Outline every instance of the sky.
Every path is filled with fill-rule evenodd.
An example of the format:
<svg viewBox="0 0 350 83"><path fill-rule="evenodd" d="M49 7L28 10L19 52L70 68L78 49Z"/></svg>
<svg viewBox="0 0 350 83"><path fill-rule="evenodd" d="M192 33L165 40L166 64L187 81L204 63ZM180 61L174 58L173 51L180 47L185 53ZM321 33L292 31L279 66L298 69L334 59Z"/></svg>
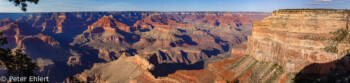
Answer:
<svg viewBox="0 0 350 83"><path fill-rule="evenodd" d="M27 8L27 12L61 12L84 11L161 11L165 12L172 11L223 11L244 12L271 12L275 10L282 9L307 8L321 8L344 9L350 9L350 0L39 0L38 4L29 3ZM7 0L0 0L0 12L24 12L18 7L17 7L12 3Z"/></svg>

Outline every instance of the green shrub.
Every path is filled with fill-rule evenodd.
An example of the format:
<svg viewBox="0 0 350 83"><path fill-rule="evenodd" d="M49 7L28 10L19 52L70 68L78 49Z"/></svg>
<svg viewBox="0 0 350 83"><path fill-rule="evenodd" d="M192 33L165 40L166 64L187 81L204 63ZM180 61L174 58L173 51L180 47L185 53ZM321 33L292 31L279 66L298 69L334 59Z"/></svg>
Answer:
<svg viewBox="0 0 350 83"><path fill-rule="evenodd" d="M312 40L319 41L328 40L324 37L322 36L308 35L303 36L305 37L301 37L298 39L305 40Z"/></svg>
<svg viewBox="0 0 350 83"><path fill-rule="evenodd" d="M325 47L324 49L326 52L337 53L338 51L336 46L327 46L329 47Z"/></svg>
<svg viewBox="0 0 350 83"><path fill-rule="evenodd" d="M334 35L334 37L330 39L334 40L332 41L338 42L338 43L342 41L346 38L347 38L348 34L349 35L348 31L344 29L340 29L340 30L333 32L330 33Z"/></svg>

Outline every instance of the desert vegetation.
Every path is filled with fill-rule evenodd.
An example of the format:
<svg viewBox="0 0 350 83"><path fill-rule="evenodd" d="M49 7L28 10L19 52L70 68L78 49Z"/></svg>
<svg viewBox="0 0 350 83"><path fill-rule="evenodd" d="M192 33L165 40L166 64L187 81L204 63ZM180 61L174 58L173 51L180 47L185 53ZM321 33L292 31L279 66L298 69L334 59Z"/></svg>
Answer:
<svg viewBox="0 0 350 83"><path fill-rule="evenodd" d="M349 43L350 41L350 35L348 31L344 29L339 29L341 30L338 30L334 32L329 32L334 36L329 39L330 40L336 43L336 44L332 46L328 46L323 49L327 52L338 53L337 47L336 46L340 43Z"/></svg>
<svg viewBox="0 0 350 83"><path fill-rule="evenodd" d="M339 43L343 41L348 42L350 41L350 40L349 36L350 38L349 33L348 31L344 29L341 29L334 32L331 32L332 35L333 33L334 37L330 39L333 40L331 41L338 42Z"/></svg>
<svg viewBox="0 0 350 83"><path fill-rule="evenodd" d="M337 46L328 46L324 48L324 51L333 53L337 53L338 51L336 47Z"/></svg>
<svg viewBox="0 0 350 83"><path fill-rule="evenodd" d="M310 35L306 35L307 36L300 37L299 39L304 40L308 40L321 41L326 40L328 39L323 36Z"/></svg>

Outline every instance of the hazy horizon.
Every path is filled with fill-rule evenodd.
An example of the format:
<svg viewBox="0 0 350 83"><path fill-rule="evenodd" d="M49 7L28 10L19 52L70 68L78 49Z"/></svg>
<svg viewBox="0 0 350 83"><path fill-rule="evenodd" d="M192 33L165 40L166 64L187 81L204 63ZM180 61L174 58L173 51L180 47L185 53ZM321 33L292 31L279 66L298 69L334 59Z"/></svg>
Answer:
<svg viewBox="0 0 350 83"><path fill-rule="evenodd" d="M120 0L116 1L112 0L105 0L101 1L95 0L78 0L80 1L72 0L40 0L38 4L36 5L32 3L28 3L27 12L71 12L79 12L110 11L153 11L164 12L195 11L213 11L236 12L271 12L275 10L282 9L295 9L316 8L339 9L350 9L350 0ZM23 13L19 7L13 6L15 5L7 0L0 0L0 12Z"/></svg>
<svg viewBox="0 0 350 83"><path fill-rule="evenodd" d="M251 13L249 12L256 13L261 13L259 12L264 13L270 13L274 11L269 12L271 11L58 11L48 12L42 11L44 12L0 12L1 13L5 13L3 14L8 13L20 13L18 14L27 13L54 13L58 12L56 13L65 12L69 12L67 13L71 12L75 13L76 12L155 12L170 13L185 12L221 12L236 13L234 12L241 13Z"/></svg>

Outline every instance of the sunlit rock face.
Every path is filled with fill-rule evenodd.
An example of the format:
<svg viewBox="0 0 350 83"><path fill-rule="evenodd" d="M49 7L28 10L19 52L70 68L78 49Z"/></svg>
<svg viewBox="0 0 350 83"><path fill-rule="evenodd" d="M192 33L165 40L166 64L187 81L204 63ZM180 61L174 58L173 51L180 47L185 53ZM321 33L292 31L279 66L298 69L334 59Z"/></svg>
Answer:
<svg viewBox="0 0 350 83"><path fill-rule="evenodd" d="M108 63L104 63L94 64L94 65L91 69L87 70L86 70L80 74L75 75L74 78L82 82L93 82L97 83L103 82L124 83L129 82L133 80L135 80L141 77L141 78L144 77L146 78L142 80L139 79L138 81L143 82L150 80L156 81L152 74L147 70L154 68L153 67L155 66L152 64L150 64L146 58L141 56L137 55L131 57L127 57L124 53L119 59ZM71 82L73 80L71 79L66 79L67 82Z"/></svg>
<svg viewBox="0 0 350 83"><path fill-rule="evenodd" d="M345 41L335 42L334 38L338 36L334 33L340 30L345 30L345 32L348 32L349 16L349 10L333 10L303 9L295 10L278 10L273 12L271 16L265 18L260 22L255 22L252 32L252 36L247 37L249 39L247 53L251 56L255 57L257 60L277 63L282 66L286 70L292 72L298 72L308 65L312 63L325 63L333 61L341 58L345 55L344 53L348 48L343 47L349 45ZM338 50L333 52L329 50Z"/></svg>

